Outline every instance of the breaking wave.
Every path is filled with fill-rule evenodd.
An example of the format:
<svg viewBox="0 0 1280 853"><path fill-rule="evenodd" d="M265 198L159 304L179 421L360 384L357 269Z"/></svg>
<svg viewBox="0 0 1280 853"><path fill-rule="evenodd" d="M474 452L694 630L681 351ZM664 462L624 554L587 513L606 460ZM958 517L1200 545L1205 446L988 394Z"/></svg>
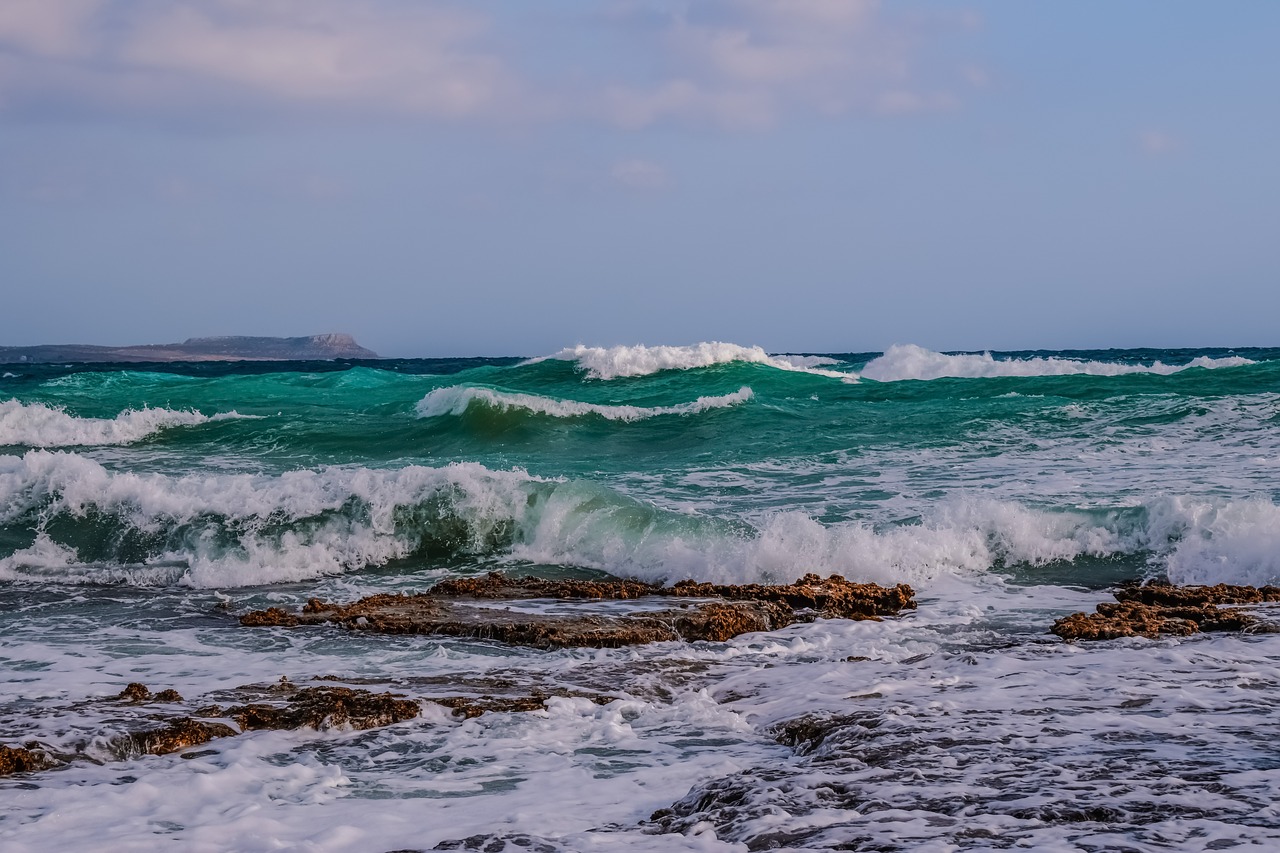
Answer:
<svg viewBox="0 0 1280 853"><path fill-rule="evenodd" d="M305 580L412 558L419 563L468 557L586 567L653 580L697 579L722 582L789 581L806 572L837 573L861 580L925 584L942 574L981 574L995 567L1042 566L1090 557L1134 556L1179 583L1268 583L1280 579L1280 507L1264 500L1218 502L1165 497L1137 507L1089 511L1040 510L1009 501L957 500L941 505L916 523L875 526L855 521L825 525L799 512L778 512L745 519L728 519L668 510L589 481L541 479L520 470L492 470L476 463L377 469L350 466L288 472L282 475L206 474L179 477L114 471L75 453L34 450L20 456L0 456L0 532L17 548L0 560L0 579L232 587Z"/></svg>
<svg viewBox="0 0 1280 853"><path fill-rule="evenodd" d="M231 412L207 416L195 411L181 411L162 408L145 408L125 411L114 418L91 418L74 416L59 408L37 403L24 404L16 400L0 401L0 445L18 445L39 448L130 444L170 427L198 425L218 420L247 417Z"/></svg>
<svg viewBox="0 0 1280 853"><path fill-rule="evenodd" d="M471 406L480 406L499 411L524 411L557 418L596 416L611 420L630 422L666 415L688 415L710 410L730 407L747 402L754 396L752 389L745 386L735 392L718 396L703 396L692 402L667 406L649 407L630 405L600 404L558 399L537 395L503 391L491 388L471 386L451 386L430 391L416 406L417 415L424 418L464 414Z"/></svg>
<svg viewBox="0 0 1280 853"><path fill-rule="evenodd" d="M573 361L591 378L604 380L648 375L666 370L683 370L737 362L761 364L783 370L810 373L851 382L858 380L855 374L824 369L828 365L838 364L837 360L821 356L799 356L771 355L758 346L748 347L722 342L703 342L687 346L618 346L606 348L578 345L538 359L533 359L530 363L549 359Z"/></svg>
<svg viewBox="0 0 1280 853"><path fill-rule="evenodd" d="M1234 367L1255 364L1252 360L1235 356L1217 358L1201 356L1183 365L1168 365L1157 361L1149 365L1114 362L1084 361L1055 357L1037 357L1022 359L996 359L989 353L952 355L936 352L914 345L894 345L862 368L861 377L877 381L926 380L941 378L983 378L987 377L1084 375L1107 376L1134 374L1170 375L1191 368L1211 368Z"/></svg>

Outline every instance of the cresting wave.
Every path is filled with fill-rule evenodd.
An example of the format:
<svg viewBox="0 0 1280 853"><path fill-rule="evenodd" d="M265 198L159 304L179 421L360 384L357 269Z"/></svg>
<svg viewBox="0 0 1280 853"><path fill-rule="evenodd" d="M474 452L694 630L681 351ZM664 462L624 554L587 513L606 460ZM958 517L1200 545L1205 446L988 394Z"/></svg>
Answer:
<svg viewBox="0 0 1280 853"><path fill-rule="evenodd" d="M207 416L195 411L177 411L164 408L147 408L125 411L114 418L88 418L71 415L62 409L38 403L25 404L15 400L0 402L0 445L19 445L39 448L130 444L170 427L199 425L213 421L245 417L233 411Z"/></svg>
<svg viewBox="0 0 1280 853"><path fill-rule="evenodd" d="M744 386L735 392L718 396L702 396L692 402L668 406L648 407L589 403L500 390L486 387L461 385L436 389L427 394L416 406L417 415L424 418L463 414L474 405L501 411L524 411L559 418L594 416L617 421L632 422L659 416L676 415L688 415L714 409L726 408L748 402L753 396L752 388Z"/></svg>
<svg viewBox="0 0 1280 853"><path fill-rule="evenodd" d="M606 380L649 375L663 370L684 370L737 362L756 363L783 370L810 373L851 382L857 381L856 374L824 369L838 361L820 356L790 356L770 355L758 346L747 347L725 342L703 342L686 346L618 346L606 348L580 345L562 350L549 356L533 359L525 363L534 363L550 359L575 361L590 378Z"/></svg>
<svg viewBox="0 0 1280 853"><path fill-rule="evenodd" d="M1183 365L1167 365L1158 361L1150 365L1092 361L1080 361L1057 357L997 360L989 353L948 355L910 344L892 346L881 355L867 363L861 371L861 377L877 381L926 380L941 378L983 378L1007 376L1045 376L1078 375L1111 376L1134 374L1170 375L1191 368L1216 368L1244 366L1254 364L1252 360L1235 356L1219 358L1200 356Z"/></svg>
<svg viewBox="0 0 1280 853"><path fill-rule="evenodd" d="M161 584L178 582L197 587L232 587L304 580L412 558L422 563L473 557L586 567L653 580L695 579L725 582L788 581L805 572L838 573L861 580L925 584L942 574L979 575L997 566L1040 566L1087 557L1135 557L1180 583L1269 583L1280 579L1280 507L1264 500L1222 501L1162 498L1137 507L1092 512L1038 510L1005 500L955 500L938 506L917 523L875 526L855 521L824 525L799 512L780 512L747 519L721 519L666 510L589 481L539 479L519 470L492 470L475 463L378 469L348 466L270 476L219 474L177 477L111 471L93 460L68 452L31 451L23 456L0 456L0 527L8 541L26 543L0 560L0 579Z"/></svg>

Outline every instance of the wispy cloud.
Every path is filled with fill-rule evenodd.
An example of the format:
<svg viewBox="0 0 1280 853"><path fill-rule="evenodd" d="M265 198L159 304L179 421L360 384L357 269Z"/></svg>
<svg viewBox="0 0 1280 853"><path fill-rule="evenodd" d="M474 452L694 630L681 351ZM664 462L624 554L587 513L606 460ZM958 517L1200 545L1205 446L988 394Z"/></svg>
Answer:
<svg viewBox="0 0 1280 853"><path fill-rule="evenodd" d="M445 117L475 116L497 109L505 99L514 97L517 84L500 57L480 45L489 23L477 13L451 5L333 0L55 0L7 0L0 7L0 58L9 72L0 77L0 92L10 103L52 98L160 109L233 103L240 99Z"/></svg>
<svg viewBox="0 0 1280 853"><path fill-rule="evenodd" d="M327 116L349 114L407 116L434 120L590 118L633 129L668 120L706 122L729 128L765 128L795 109L837 115L853 110L900 112L951 108L959 101L943 84L920 85L914 59L922 38L907 21L890 22L875 0L707 0L686 6L654 0L637 0L619 7L612 19L631 55L616 62L583 44L582 55L540 56L538 75L520 73L520 59L539 53L533 35L515 32L498 39L494 24L503 6L397 0L5 0L0 5L0 108L154 115L179 114L237 118L298 111Z"/></svg>
<svg viewBox="0 0 1280 853"><path fill-rule="evenodd" d="M909 21L890 22L876 0L708 0L671 13L662 29L649 31L648 53L657 67L658 81L642 85L613 85L606 90L605 109L611 119L624 126L641 126L669 118L712 122L731 127L761 127L773 124L790 111L802 110L835 116L859 109L888 112L909 112L956 107L960 99L943 88L919 89L914 58L921 37ZM966 82L962 69L957 69L955 82ZM627 7L634 14L645 4Z"/></svg>

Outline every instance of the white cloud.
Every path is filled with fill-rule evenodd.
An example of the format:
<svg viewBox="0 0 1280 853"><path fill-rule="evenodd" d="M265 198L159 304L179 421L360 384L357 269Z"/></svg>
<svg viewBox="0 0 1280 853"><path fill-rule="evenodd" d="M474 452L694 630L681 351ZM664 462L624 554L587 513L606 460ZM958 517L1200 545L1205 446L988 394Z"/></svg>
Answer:
<svg viewBox="0 0 1280 853"><path fill-rule="evenodd" d="M0 45L24 54L53 57L64 57L82 54L87 48L86 25L102 5L102 0L5 0L0 5Z"/></svg>
<svg viewBox="0 0 1280 853"><path fill-rule="evenodd" d="M833 116L857 109L899 112L954 108L959 100L943 89L926 95L915 91L913 58L918 40L911 25L888 22L876 0L708 0L671 15L649 49L666 79L643 86L613 86L608 90L604 108L611 119L624 127L644 126L667 118L706 120L732 127L768 126L789 111L806 110Z"/></svg>
<svg viewBox="0 0 1280 853"><path fill-rule="evenodd" d="M634 189L647 190L661 189L670 185L670 177L666 169L659 164L641 159L628 159L615 164L611 171L613 179L624 186Z"/></svg>
<svg viewBox="0 0 1280 853"><path fill-rule="evenodd" d="M517 84L499 56L479 46L488 28L488 20L472 11L441 3L357 2L332 0L4 0L0 7L0 50L7 49L10 72L0 87L43 95L52 91L98 103L126 103L154 108L234 102L238 99L448 117L495 113L516 96Z"/></svg>
<svg viewBox="0 0 1280 853"><path fill-rule="evenodd" d="M588 118L636 129L664 121L701 122L732 129L767 127L793 111L837 115L853 110L901 112L951 108L959 103L943 84L918 82L915 57L924 29L908 19L889 21L876 0L701 0L694 4L634 0L618 20L626 56L603 58L590 42L549 56L546 46L515 30L500 40L491 19L511 7L469 4L456 0L0 0L0 108L52 104L97 114L185 115L218 120L307 111L319 115L411 116L438 120ZM516 71L525 56L537 58L537 81Z"/></svg>

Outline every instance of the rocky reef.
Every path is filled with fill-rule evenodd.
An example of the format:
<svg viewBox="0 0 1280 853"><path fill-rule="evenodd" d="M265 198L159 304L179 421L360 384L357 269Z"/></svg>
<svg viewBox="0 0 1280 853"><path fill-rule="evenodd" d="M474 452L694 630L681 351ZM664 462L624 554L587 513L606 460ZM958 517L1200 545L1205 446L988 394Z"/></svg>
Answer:
<svg viewBox="0 0 1280 853"><path fill-rule="evenodd" d="M1154 638L1162 635L1185 636L1205 631L1277 632L1280 627L1262 620L1259 616L1236 607L1224 607L1220 605L1243 605L1280 602L1280 587L1255 587L1220 584L1213 586L1176 586L1166 583L1123 586L1113 593L1117 601L1098 603L1095 613L1077 613L1057 619L1050 631L1067 640L1105 640L1136 636Z"/></svg>
<svg viewBox="0 0 1280 853"><path fill-rule="evenodd" d="M916 607L911 587L902 583L894 587L852 583L835 574L825 580L811 573L789 585L717 585L684 581L668 587L631 580L548 580L532 577L513 578L494 572L482 577L443 581L420 595L379 594L343 606L312 598L297 614L275 607L245 614L239 621L249 627L335 624L347 629L392 634L422 634L485 639L543 648L578 647L616 647L662 641L724 641L744 633L773 630L814 618L877 619ZM572 614L526 611L483 604L488 601L531 601L548 599L561 602L626 601L662 606L620 614L601 614L586 609Z"/></svg>
<svg viewBox="0 0 1280 853"><path fill-rule="evenodd" d="M278 683L244 685L212 695L220 702L156 710L155 704L178 705L186 703L175 689L153 692L143 683L131 683L111 699L82 702L58 713L113 704L125 713L115 724L126 731L105 738L111 759L131 759L146 755L165 755L217 740L262 730L367 730L420 718L424 701L448 708L450 716L463 720L494 712L521 712L542 710L552 698L583 698L602 705L615 700L617 696L560 687L522 689L504 679L460 677L446 681L424 680L422 687L448 690L445 696L434 692L417 698L337 684L338 677L324 676L310 680L315 684L303 687L283 677ZM74 752L61 752L34 742L22 747L0 746L0 776L46 770L80 760L102 761L103 755L84 744Z"/></svg>

